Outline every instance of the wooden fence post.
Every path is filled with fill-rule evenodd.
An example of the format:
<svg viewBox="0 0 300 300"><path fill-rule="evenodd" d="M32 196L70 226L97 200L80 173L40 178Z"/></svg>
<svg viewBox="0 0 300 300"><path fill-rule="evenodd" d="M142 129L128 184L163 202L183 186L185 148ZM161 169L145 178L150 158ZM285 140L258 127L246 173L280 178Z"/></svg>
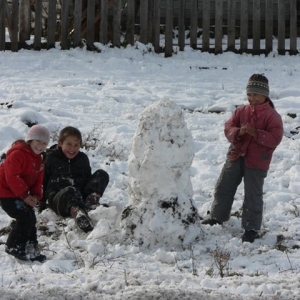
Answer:
<svg viewBox="0 0 300 300"><path fill-rule="evenodd" d="M298 50L297 52L297 1L295 0L290 0L290 54L297 54Z"/></svg>
<svg viewBox="0 0 300 300"><path fill-rule="evenodd" d="M278 53L280 54L284 54L285 52L285 9L286 1L284 0L280 0L282 1L278 1Z"/></svg>
<svg viewBox="0 0 300 300"><path fill-rule="evenodd" d="M82 0L75 0L74 7L74 28L73 41L73 45L74 47L78 47L81 43L81 32L82 14Z"/></svg>
<svg viewBox="0 0 300 300"><path fill-rule="evenodd" d="M240 51L243 52L247 52L248 48L248 6L248 1L241 1L241 5L240 24ZM270 0L272 1L274 0Z"/></svg>
<svg viewBox="0 0 300 300"><path fill-rule="evenodd" d="M203 30L202 35L202 51L209 51L210 45L210 0L203 0L203 6L202 25Z"/></svg>
<svg viewBox="0 0 300 300"><path fill-rule="evenodd" d="M227 28L228 42L227 46L227 50L231 51L235 51L235 31L236 13L236 0L228 0L228 9Z"/></svg>
<svg viewBox="0 0 300 300"><path fill-rule="evenodd" d="M216 0L215 15L215 54L219 54L223 52L222 47L223 29L223 0Z"/></svg>
<svg viewBox="0 0 300 300"><path fill-rule="evenodd" d="M95 49L94 43L95 33L95 0L88 0L87 3L87 29L86 36L87 50L91 50L91 51Z"/></svg>
<svg viewBox="0 0 300 300"><path fill-rule="evenodd" d="M17 52L18 50L18 31L19 17L18 19L19 11L19 0L12 0L12 5L11 24L11 28L12 32L11 41L11 49L13 52Z"/></svg>
<svg viewBox="0 0 300 300"><path fill-rule="evenodd" d="M56 21L57 17L56 10L56 1L58 0L49 0L48 3L48 15L47 34L47 49L53 48L55 47L55 43L56 25Z"/></svg>
<svg viewBox="0 0 300 300"><path fill-rule="evenodd" d="M101 0L101 4L100 13L101 14L100 21L100 43L105 44L103 45L107 44L108 40L108 1L106 0Z"/></svg>
<svg viewBox="0 0 300 300"><path fill-rule="evenodd" d="M61 11L62 9L61 16L61 46L62 50L66 50L69 49L68 33L69 15L69 8L70 0L63 0L62 2L62 6Z"/></svg>
<svg viewBox="0 0 300 300"><path fill-rule="evenodd" d="M158 53L160 52L160 6L161 0L152 0L154 1L154 5L153 26L153 43L155 52Z"/></svg>
<svg viewBox="0 0 300 300"><path fill-rule="evenodd" d="M253 37L253 53L258 54L259 54L260 48L261 30L261 17L260 0L254 0L253 3L253 13L252 17L253 31L252 29Z"/></svg>
<svg viewBox="0 0 300 300"><path fill-rule="evenodd" d="M121 14L121 0L114 0L114 5L113 9L114 13L113 22L113 46L120 47L120 36Z"/></svg>
<svg viewBox="0 0 300 300"><path fill-rule="evenodd" d="M148 42L148 29L149 31L148 22L148 4L149 6L148 0L141 0L140 3L140 34L139 41L144 44L147 44ZM150 28L152 27L151 25Z"/></svg>
<svg viewBox="0 0 300 300"><path fill-rule="evenodd" d="M135 0L127 0L127 5L126 16L127 20L126 37L126 43L132 45L134 45L134 38L135 20Z"/></svg>
<svg viewBox="0 0 300 300"><path fill-rule="evenodd" d="M34 50L39 50L41 49L41 45L42 27L42 0L36 0L35 3L35 25L34 44Z"/></svg>
<svg viewBox="0 0 300 300"><path fill-rule="evenodd" d="M183 0L179 0L179 4L178 21L178 43L179 49L180 51L184 51L185 43L185 2L187 1Z"/></svg>
<svg viewBox="0 0 300 300"><path fill-rule="evenodd" d="M197 49L197 43L198 19L198 9L197 0L191 0L190 5L191 5L190 14L190 47L194 49Z"/></svg>
<svg viewBox="0 0 300 300"><path fill-rule="evenodd" d="M171 0L166 0L166 15L165 34L165 57L170 57L172 56L173 48L173 1Z"/></svg>
<svg viewBox="0 0 300 300"><path fill-rule="evenodd" d="M30 0L20 0L19 5L19 42L24 43L25 41L30 39L31 27L31 4Z"/></svg>
<svg viewBox="0 0 300 300"><path fill-rule="evenodd" d="M271 52L273 49L273 0L266 0L266 4L265 15L266 19L265 30L265 38L266 44L265 48L266 54Z"/></svg>
<svg viewBox="0 0 300 300"><path fill-rule="evenodd" d="M5 49L5 22L6 6L5 7L6 0L0 0L0 51L4 51Z"/></svg>

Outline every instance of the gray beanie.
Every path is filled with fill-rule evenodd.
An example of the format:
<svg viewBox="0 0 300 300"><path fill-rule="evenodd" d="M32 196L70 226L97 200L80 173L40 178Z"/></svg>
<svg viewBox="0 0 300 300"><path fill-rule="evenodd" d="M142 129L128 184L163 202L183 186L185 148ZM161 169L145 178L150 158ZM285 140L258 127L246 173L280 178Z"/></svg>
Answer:
<svg viewBox="0 0 300 300"><path fill-rule="evenodd" d="M269 89L268 80L264 75L260 74L253 74L249 79L246 89L247 94L250 93L252 93L264 95L264 96L269 97Z"/></svg>
<svg viewBox="0 0 300 300"><path fill-rule="evenodd" d="M47 144L49 143L50 139L50 133L48 129L45 126L37 124L38 125L33 125L29 130L26 136L25 141L27 142L33 140L37 140L45 142Z"/></svg>

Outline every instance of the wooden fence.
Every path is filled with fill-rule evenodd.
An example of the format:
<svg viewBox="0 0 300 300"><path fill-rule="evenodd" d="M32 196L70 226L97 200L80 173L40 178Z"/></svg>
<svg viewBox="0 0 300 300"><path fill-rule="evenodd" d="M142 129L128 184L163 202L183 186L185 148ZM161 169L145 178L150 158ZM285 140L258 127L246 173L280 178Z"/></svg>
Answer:
<svg viewBox="0 0 300 300"><path fill-rule="evenodd" d="M274 50L274 44L279 54L297 54L297 30L299 11L299 0L281 0L275 3L271 0L254 0L248 1L226 0L202 0L200 6L197 0L189 0L189 13L187 17L186 0L178 0L178 9L174 10L174 0L164 0L162 5L161 0L34 0L0 0L0 51L9 50L16 52L21 48L32 48L36 50L53 48L58 41L62 50L81 46L84 41L88 50L96 50L95 43L110 44L115 47L131 45L138 41L144 44L151 43L156 52L164 52L166 57L172 56L175 45L182 52L187 44L195 49L218 54L224 51L231 51L239 53L267 54ZM27 43L30 38L33 43ZM214 11L214 18L210 17ZM223 11L227 12L225 17Z"/></svg>

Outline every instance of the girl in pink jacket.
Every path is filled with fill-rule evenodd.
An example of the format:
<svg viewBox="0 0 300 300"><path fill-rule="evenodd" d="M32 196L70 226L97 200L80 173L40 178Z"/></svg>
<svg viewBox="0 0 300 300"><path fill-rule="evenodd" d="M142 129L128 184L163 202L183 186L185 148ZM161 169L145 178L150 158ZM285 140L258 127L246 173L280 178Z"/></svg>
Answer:
<svg viewBox="0 0 300 300"><path fill-rule="evenodd" d="M244 180L244 198L242 216L242 226L245 230L241 240L244 242L252 242L259 237L259 231L262 223L263 205L263 186L265 178L271 162L273 152L280 143L283 136L283 125L281 117L276 111L272 102L269 97L269 91L268 80L263 74L253 74L249 79L246 90L249 103L250 104L237 108L231 117L225 124L225 135L230 144L227 154L227 159L219 177L215 188L214 199L209 217L204 220L202 224L214 225L222 223L229 220L231 209L236 191L243 178Z"/></svg>
<svg viewBox="0 0 300 300"><path fill-rule="evenodd" d="M5 251L18 259L28 261L44 261L47 257L39 252L37 239L36 218L34 208L42 197L44 167L43 162L43 155L50 139L50 133L47 128L41 125L35 125L30 128L25 139L16 141L8 151L5 160L0 166L0 199L2 209L12 218L16 220L13 224L11 230L7 239Z"/></svg>

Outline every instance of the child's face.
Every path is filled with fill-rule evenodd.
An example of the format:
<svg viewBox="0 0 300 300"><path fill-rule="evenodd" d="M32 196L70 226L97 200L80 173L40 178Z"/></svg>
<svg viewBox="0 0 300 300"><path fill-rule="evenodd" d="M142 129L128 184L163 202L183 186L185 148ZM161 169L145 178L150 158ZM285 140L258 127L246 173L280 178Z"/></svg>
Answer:
<svg viewBox="0 0 300 300"><path fill-rule="evenodd" d="M34 140L30 141L30 147L35 154L40 154L45 151L47 147L47 143L44 142L39 140Z"/></svg>
<svg viewBox="0 0 300 300"><path fill-rule="evenodd" d="M264 103L266 99L267 98L263 95L254 93L248 93L247 95L248 101L250 104L251 105L259 105Z"/></svg>
<svg viewBox="0 0 300 300"><path fill-rule="evenodd" d="M63 152L66 156L67 158L72 159L78 154L81 146L80 139L75 136L67 136L63 142L58 142L58 144L61 148Z"/></svg>

